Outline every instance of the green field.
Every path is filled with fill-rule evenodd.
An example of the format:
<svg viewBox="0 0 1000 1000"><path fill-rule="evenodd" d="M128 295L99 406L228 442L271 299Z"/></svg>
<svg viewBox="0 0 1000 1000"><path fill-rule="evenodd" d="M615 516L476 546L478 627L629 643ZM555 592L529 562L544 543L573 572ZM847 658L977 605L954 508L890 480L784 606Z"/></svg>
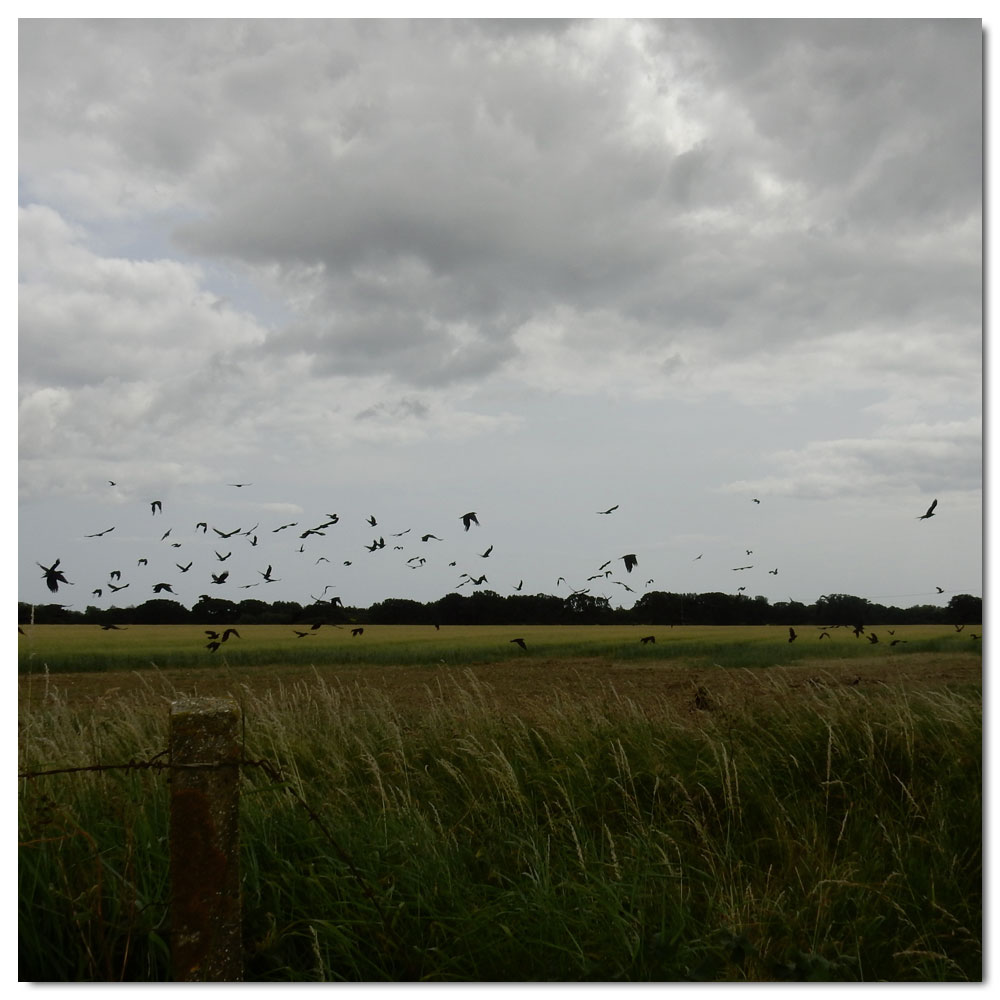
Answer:
<svg viewBox="0 0 1000 1000"><path fill-rule="evenodd" d="M571 658L601 657L612 660L722 662L726 667L788 663L818 655L842 658L872 655L873 650L888 656L933 651L966 651L978 644L970 637L982 631L973 625L958 633L950 626L894 626L892 636L885 626L868 626L865 633L879 636L877 647L845 628L827 630L829 638L818 638L823 629L813 626L797 626L797 639L790 644L786 626L448 626L364 626L364 634L353 636L350 626L323 626L314 632L309 625L241 625L238 638L232 637L216 651L208 650L206 630L223 631L220 625L130 626L119 631L106 631L95 625L25 625L19 648L19 672L61 672L209 666L223 657L231 665L359 664L364 665L463 664L550 657ZM524 638L527 650L511 643L516 637ZM640 638L652 634L656 642L642 645ZM891 647L893 638L904 641Z"/></svg>
<svg viewBox="0 0 1000 1000"><path fill-rule="evenodd" d="M976 981L982 978L982 725L980 629L898 626L902 644L870 643L841 628L822 641L808 625L788 644L787 628L523 627L366 627L362 636L327 627L299 640L289 626L248 626L213 654L200 627L138 627L110 633L93 626L24 626L20 654L19 768L21 772L147 759L166 748L169 701L180 692L232 693L244 714L246 755L280 769L281 782L250 766L243 769L240 816L245 979L262 981ZM114 770L21 779L19 803L19 979L35 981L164 981L170 979L166 776L153 771Z"/></svg>

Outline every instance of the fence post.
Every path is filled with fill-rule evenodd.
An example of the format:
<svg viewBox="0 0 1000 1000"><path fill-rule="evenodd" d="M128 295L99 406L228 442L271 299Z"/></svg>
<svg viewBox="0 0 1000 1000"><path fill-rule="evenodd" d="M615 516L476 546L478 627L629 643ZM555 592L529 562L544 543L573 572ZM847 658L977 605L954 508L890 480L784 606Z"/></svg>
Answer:
<svg viewBox="0 0 1000 1000"><path fill-rule="evenodd" d="M217 698L185 698L172 702L170 716L170 790L171 956L175 981L237 982L243 979L238 826L239 782L239 709L233 700Z"/></svg>

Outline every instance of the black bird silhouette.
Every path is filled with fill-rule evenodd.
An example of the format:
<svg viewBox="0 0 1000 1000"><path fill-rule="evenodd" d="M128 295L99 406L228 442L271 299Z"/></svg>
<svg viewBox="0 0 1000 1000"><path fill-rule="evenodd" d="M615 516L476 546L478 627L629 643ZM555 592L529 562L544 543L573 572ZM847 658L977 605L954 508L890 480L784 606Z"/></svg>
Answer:
<svg viewBox="0 0 1000 1000"><path fill-rule="evenodd" d="M749 566L734 567L732 571L737 571L746 570L754 567L751 565L747 565Z"/></svg>
<svg viewBox="0 0 1000 1000"><path fill-rule="evenodd" d="M655 636L650 635L641 638L640 641L641 644L655 643Z"/></svg>
<svg viewBox="0 0 1000 1000"><path fill-rule="evenodd" d="M943 588L940 588L939 586L935 588L939 594L944 592Z"/></svg>
<svg viewBox="0 0 1000 1000"><path fill-rule="evenodd" d="M484 558L488 558L493 549L493 545L490 545L484 553L480 554L480 557Z"/></svg>
<svg viewBox="0 0 1000 1000"><path fill-rule="evenodd" d="M825 637L830 639L830 636L828 632L824 631L820 633L819 638L821 639Z"/></svg>
<svg viewBox="0 0 1000 1000"><path fill-rule="evenodd" d="M272 570L272 566L269 564L265 572L258 571L263 577L266 582L280 582L279 579L274 578L271 576Z"/></svg>
<svg viewBox="0 0 1000 1000"><path fill-rule="evenodd" d="M213 652L213 653L217 651L220 645L218 641L213 640L206 644L206 648Z"/></svg>
<svg viewBox="0 0 1000 1000"><path fill-rule="evenodd" d="M61 560L57 559L51 567L46 568L42 564L38 563L39 568L43 568L43 576L50 591L56 592L60 583L72 585L65 577L63 572L58 569Z"/></svg>
<svg viewBox="0 0 1000 1000"><path fill-rule="evenodd" d="M161 537L161 541L166 539L171 533L172 529L168 529Z"/></svg>
<svg viewBox="0 0 1000 1000"><path fill-rule="evenodd" d="M120 579L121 573L118 569L110 572L109 577L112 579Z"/></svg>
<svg viewBox="0 0 1000 1000"><path fill-rule="evenodd" d="M282 530L284 530L290 527L297 526L298 522L292 522L287 524L282 525L274 529L272 529L272 533L276 533Z"/></svg>
<svg viewBox="0 0 1000 1000"><path fill-rule="evenodd" d="M769 571L767 572L771 575L778 575L778 570L776 567L774 570Z"/></svg>
<svg viewBox="0 0 1000 1000"><path fill-rule="evenodd" d="M461 516L465 530L468 531L472 523L475 523L478 527L479 523L475 512L469 512Z"/></svg>
<svg viewBox="0 0 1000 1000"><path fill-rule="evenodd" d="M703 556L703 554L699 554L693 561L697 561L701 559Z"/></svg>
<svg viewBox="0 0 1000 1000"><path fill-rule="evenodd" d="M377 540L373 540L373 542L370 546L366 546L367 550L371 552L385 547L384 537L381 537Z"/></svg>
<svg viewBox="0 0 1000 1000"><path fill-rule="evenodd" d="M620 581L611 581L614 583L621 586L631 593L634 593L634 590L625 583Z"/></svg>
<svg viewBox="0 0 1000 1000"><path fill-rule="evenodd" d="M242 530L239 528L232 530L234 531L225 532L213 527L213 531L221 537L224 538L228 538L237 534Z"/></svg>
<svg viewBox="0 0 1000 1000"><path fill-rule="evenodd" d="M599 514L609 514L615 510L619 508L620 504L617 504L606 510L597 512Z"/></svg>
<svg viewBox="0 0 1000 1000"><path fill-rule="evenodd" d="M964 629L965 625L954 625L955 630L957 633L962 631Z"/></svg>
<svg viewBox="0 0 1000 1000"><path fill-rule="evenodd" d="M162 513L162 505L161 501L158 500L151 502L151 512L154 516L158 510Z"/></svg>
<svg viewBox="0 0 1000 1000"><path fill-rule="evenodd" d="M183 573L189 571L192 565L193 565L193 561L187 564L187 566L182 566L179 564L175 564L179 570Z"/></svg>
<svg viewBox="0 0 1000 1000"><path fill-rule="evenodd" d="M118 484L114 481L109 480L108 482L110 486L115 486Z"/></svg>
<svg viewBox="0 0 1000 1000"><path fill-rule="evenodd" d="M106 534L114 530L114 526L97 533L91 534L83 536L87 538L92 538L101 537Z"/></svg>
<svg viewBox="0 0 1000 1000"><path fill-rule="evenodd" d="M875 644L879 642L877 634L871 633L867 635L868 640L871 644Z"/></svg>
<svg viewBox="0 0 1000 1000"><path fill-rule="evenodd" d="M760 504L760 500L756 498L753 498L752 501L753 502L757 504Z"/></svg>
<svg viewBox="0 0 1000 1000"><path fill-rule="evenodd" d="M351 632L352 636L358 636L362 635L364 631L363 627L352 628Z"/></svg>
<svg viewBox="0 0 1000 1000"><path fill-rule="evenodd" d="M222 635L221 640L224 643L231 635L236 637L241 638L238 632L235 628L230 627L225 630Z"/></svg>
<svg viewBox="0 0 1000 1000"><path fill-rule="evenodd" d="M438 536L431 534L426 534L421 536L421 540L426 543L429 539L442 540Z"/></svg>
<svg viewBox="0 0 1000 1000"><path fill-rule="evenodd" d="M890 646L893 646L899 643L905 643L908 641L906 640L898 639L894 639L890 641Z"/></svg>
<svg viewBox="0 0 1000 1000"><path fill-rule="evenodd" d="M102 589L98 588L94 590L93 589L92 594L98 596L96 597L101 597L103 592Z"/></svg>
<svg viewBox="0 0 1000 1000"><path fill-rule="evenodd" d="M128 630L118 626L114 624L103 624L99 627L103 630Z"/></svg>
<svg viewBox="0 0 1000 1000"><path fill-rule="evenodd" d="M113 584L109 583L108 586L113 592L116 592L127 588L131 585L127 583L123 585L117 586Z"/></svg>
<svg viewBox="0 0 1000 1000"><path fill-rule="evenodd" d="M856 637L860 637L865 631L864 625L858 624L853 627L853 631Z"/></svg>
<svg viewBox="0 0 1000 1000"><path fill-rule="evenodd" d="M753 554L753 550L745 550L747 555Z"/></svg>
<svg viewBox="0 0 1000 1000"><path fill-rule="evenodd" d="M235 483L228 485L238 488L254 485L251 483Z"/></svg>
<svg viewBox="0 0 1000 1000"><path fill-rule="evenodd" d="M477 578L470 577L469 578L473 585L480 585L485 582L488 582L486 575L481 576Z"/></svg>
<svg viewBox="0 0 1000 1000"><path fill-rule="evenodd" d="M401 537L409 532L413 529L409 528L401 532L392 534L392 537Z"/></svg>
<svg viewBox="0 0 1000 1000"><path fill-rule="evenodd" d="M224 584L229 576L229 571L225 571L218 575L212 573L212 582L215 584Z"/></svg>
<svg viewBox="0 0 1000 1000"><path fill-rule="evenodd" d="M298 637L304 637L316 634L311 631L301 631L293 629L293 630Z"/></svg>
<svg viewBox="0 0 1000 1000"><path fill-rule="evenodd" d="M230 552L223 555L216 550L215 553L219 561L224 561L230 557L232 553Z"/></svg>
<svg viewBox="0 0 1000 1000"><path fill-rule="evenodd" d="M137 566L148 565L148 559L144 557L141 557L137 562Z"/></svg>
<svg viewBox="0 0 1000 1000"><path fill-rule="evenodd" d="M170 584L166 583L158 583L153 585L153 589L155 593L160 593L166 591L170 593L174 593Z"/></svg>
<svg viewBox="0 0 1000 1000"><path fill-rule="evenodd" d="M935 516L934 513L935 508L939 500L935 499L934 500L927 510L925 514L916 519L926 519Z"/></svg>
<svg viewBox="0 0 1000 1000"><path fill-rule="evenodd" d="M526 644L524 639L519 637L514 639L510 640L511 643L519 645L522 649L526 651Z"/></svg>
<svg viewBox="0 0 1000 1000"><path fill-rule="evenodd" d="M373 514L367 518L369 524L374 527L377 523L376 519Z"/></svg>
<svg viewBox="0 0 1000 1000"><path fill-rule="evenodd" d="M196 530L201 529L203 533L207 533L208 526L206 522L198 522L196 525Z"/></svg>
<svg viewBox="0 0 1000 1000"><path fill-rule="evenodd" d="M522 589L523 583L523 578L519 583L518 585L513 588L514 590L519 591Z"/></svg>
<svg viewBox="0 0 1000 1000"><path fill-rule="evenodd" d="M789 635L788 642L790 643L794 641L798 637L793 627L789 627L788 631Z"/></svg>
<svg viewBox="0 0 1000 1000"><path fill-rule="evenodd" d="M204 630L204 634L205 634L211 639L219 639L219 632L212 630Z"/></svg>
<svg viewBox="0 0 1000 1000"><path fill-rule="evenodd" d="M637 564L637 558L635 554L626 554L619 558L624 561L626 570L629 574Z"/></svg>

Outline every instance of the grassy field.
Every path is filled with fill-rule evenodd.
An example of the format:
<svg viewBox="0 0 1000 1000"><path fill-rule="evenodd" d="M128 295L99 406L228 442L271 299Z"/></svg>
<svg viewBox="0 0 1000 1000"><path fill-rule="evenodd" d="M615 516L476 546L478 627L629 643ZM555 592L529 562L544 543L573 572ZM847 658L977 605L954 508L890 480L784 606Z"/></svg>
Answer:
<svg viewBox="0 0 1000 1000"><path fill-rule="evenodd" d="M367 627L359 637L325 627L300 641L286 626L247 627L212 655L202 629L180 626L109 633L87 626L26 627L21 642L19 765L22 771L148 758L165 748L168 702L182 693L233 694L244 710L247 755L280 767L280 783L249 767L243 771L241 815L246 979L266 981L964 981L982 978L981 654L969 631L899 626L904 645L871 644L842 628L820 642L807 626L790 645L786 629ZM109 771L21 780L19 821L20 979L161 981L170 978L165 776L149 771ZM103 665L86 673L80 656ZM527 652L509 642L524 636Z"/></svg>

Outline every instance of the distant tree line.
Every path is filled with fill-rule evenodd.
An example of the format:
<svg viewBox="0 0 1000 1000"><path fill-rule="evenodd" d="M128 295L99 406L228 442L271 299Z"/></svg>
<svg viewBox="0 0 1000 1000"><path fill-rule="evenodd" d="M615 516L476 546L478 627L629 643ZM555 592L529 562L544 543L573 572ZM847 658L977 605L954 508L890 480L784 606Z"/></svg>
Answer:
<svg viewBox="0 0 1000 1000"><path fill-rule="evenodd" d="M918 605L903 609L844 594L823 595L810 605L794 601L769 603L766 598L720 593L675 593L659 591L646 592L630 609L612 608L608 599L580 593L564 597L543 594L502 596L488 589L465 595L450 593L430 604L395 597L364 607L344 606L336 602L318 602L305 605L290 601L229 600L204 596L189 609L174 600L153 599L136 606L101 608L89 606L82 612L56 604L18 604L19 624L196 624L226 623L231 625L312 623L478 625L640 624L647 625L851 625L870 623L889 624L978 624L982 622L982 598L964 594L952 596L946 606Z"/></svg>

